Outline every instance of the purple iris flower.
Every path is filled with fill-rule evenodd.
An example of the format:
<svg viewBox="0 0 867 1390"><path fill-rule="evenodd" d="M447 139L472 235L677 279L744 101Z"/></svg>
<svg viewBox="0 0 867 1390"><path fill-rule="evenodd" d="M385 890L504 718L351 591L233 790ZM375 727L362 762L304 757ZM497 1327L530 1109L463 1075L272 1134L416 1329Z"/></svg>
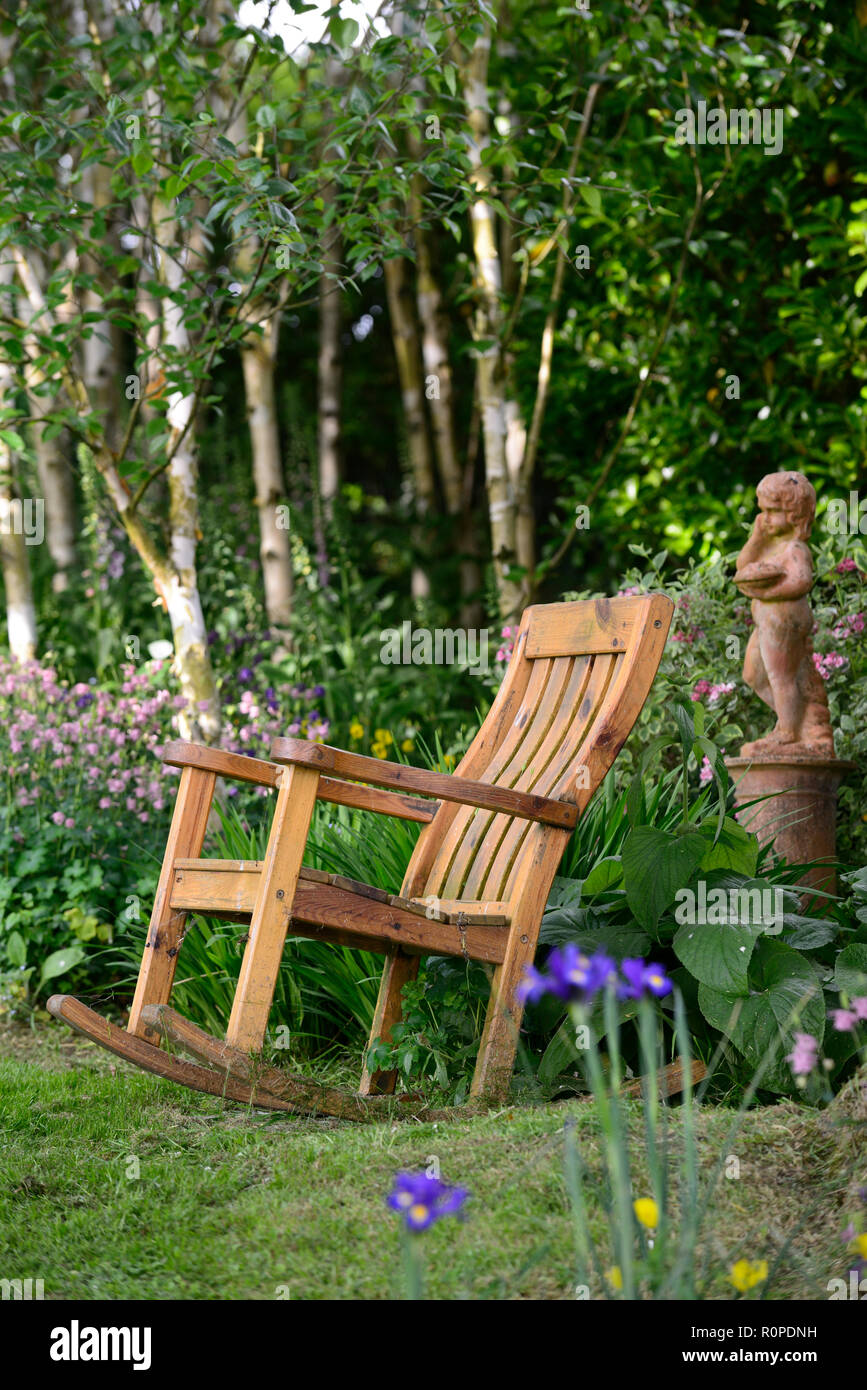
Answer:
<svg viewBox="0 0 867 1390"><path fill-rule="evenodd" d="M525 969L524 977L518 984L516 990L516 996L522 1002L536 1003L543 995L549 991L550 983L547 977L532 965L527 965Z"/></svg>
<svg viewBox="0 0 867 1390"><path fill-rule="evenodd" d="M661 966L654 963L645 963L641 958L627 958L622 961L621 968L625 981L618 986L618 998L622 1000L638 999L648 993L658 998L666 995L672 990L672 984Z"/></svg>
<svg viewBox="0 0 867 1390"><path fill-rule="evenodd" d="M425 1230L440 1218L449 1215L463 1216L462 1208L469 1195L465 1188L448 1184L425 1173L417 1174L398 1172L395 1177L393 1189L386 1199L389 1207L403 1216L408 1229L415 1232Z"/></svg>
<svg viewBox="0 0 867 1390"><path fill-rule="evenodd" d="M80 709L86 708L93 703L94 697L92 694L86 693L76 698L75 703L76 707Z"/></svg>
<svg viewBox="0 0 867 1390"><path fill-rule="evenodd" d="M614 960L602 951L589 956L574 943L568 943L564 946L553 950L547 960L547 973L541 973L532 966L526 966L524 978L518 986L519 998L535 1002L547 992L567 1002L582 1002L590 999L616 977L616 966Z"/></svg>
<svg viewBox="0 0 867 1390"><path fill-rule="evenodd" d="M238 680L239 684L248 684L253 678L253 671L247 667L243 667L238 673Z"/></svg>
<svg viewBox="0 0 867 1390"><path fill-rule="evenodd" d="M591 999L616 973L616 963L602 951L589 956L573 943L568 943L562 948L554 948L547 962L551 992L570 1002Z"/></svg>
<svg viewBox="0 0 867 1390"><path fill-rule="evenodd" d="M531 965L525 967L524 976L516 990L517 998L523 1002L537 1002L546 992L568 1003L586 1003L610 984L615 984L618 1000L637 999L646 994L662 997L671 991L672 985L661 966L638 959L625 959L621 965L623 978L618 977L616 962L603 951L588 955L574 943L568 943L561 948L555 948L547 959L545 972L541 972Z"/></svg>

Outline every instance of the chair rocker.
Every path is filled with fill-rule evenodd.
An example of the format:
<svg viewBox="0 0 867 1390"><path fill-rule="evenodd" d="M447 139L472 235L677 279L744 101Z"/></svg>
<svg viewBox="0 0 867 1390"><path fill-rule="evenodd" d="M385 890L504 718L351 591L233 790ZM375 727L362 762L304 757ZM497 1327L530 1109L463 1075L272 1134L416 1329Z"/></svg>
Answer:
<svg viewBox="0 0 867 1390"><path fill-rule="evenodd" d="M405 1116L452 1117L507 1100L523 1010L515 990L535 952L544 908L569 836L633 727L655 678L674 608L664 594L531 606L523 615L505 677L482 726L453 775L418 769L288 737L274 741L269 762L182 741L167 745L162 760L183 770L127 1029L116 1026L71 996L54 995L47 1003L52 1014L120 1056L155 1074L201 1091L266 1108L317 1113L359 1120ZM285 938L290 933L383 953L385 964L369 1043L388 1039L401 1014L403 986L416 976L422 956L441 953L492 965L491 993L468 1105L436 1113L414 1100L395 1100L396 1071L364 1071L357 1095L262 1063L261 1054ZM316 799L418 821L423 825L399 895L301 865ZM246 944L225 1039L215 1039L168 1007L186 917L191 910L248 926ZM276 803L264 861L231 861L200 858L218 776L276 788ZM190 1054L197 1062L182 1061L163 1042Z"/></svg>

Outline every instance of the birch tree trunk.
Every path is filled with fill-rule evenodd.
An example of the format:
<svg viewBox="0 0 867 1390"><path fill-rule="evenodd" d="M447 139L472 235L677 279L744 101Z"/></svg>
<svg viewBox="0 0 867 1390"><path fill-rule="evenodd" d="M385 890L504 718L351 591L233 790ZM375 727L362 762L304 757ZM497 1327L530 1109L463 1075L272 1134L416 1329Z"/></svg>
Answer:
<svg viewBox="0 0 867 1390"><path fill-rule="evenodd" d="M468 123L471 167L470 182L476 196L470 209L477 301L474 330L479 346L476 351L478 396L481 416L486 485L494 571L501 618L508 622L518 615L522 605L522 587L514 570L517 563L517 507L506 441L510 421L507 417L504 368L501 344L502 325L501 304L502 279L494 210L490 204L490 169L482 163L482 153L490 144L490 112L487 81L491 42L490 27L486 24L475 40L462 73Z"/></svg>
<svg viewBox="0 0 867 1390"><path fill-rule="evenodd" d="M415 529L421 551L425 550L424 526L434 511L436 500L436 488L432 453L425 410L424 377L421 349L411 283L406 258L399 256L385 261L384 268L390 321L402 401L413 487L414 510L421 525ZM430 581L423 564L414 564L412 576L412 596L417 599L429 597Z"/></svg>
<svg viewBox="0 0 867 1390"><path fill-rule="evenodd" d="M169 449L173 451L168 470L170 566L160 582L173 632L176 671L187 706L180 712L179 723L183 738L213 742L218 739L221 725L218 693L207 642L207 635L197 581L196 550L199 535L197 486L198 472L193 413L195 404L193 395L175 391L168 400ZM155 219L164 232L164 247L172 249L172 254L161 254L161 268L166 286L175 293L163 299L163 341L168 352L182 360L192 349L181 300L185 277L184 269L189 252L182 247L166 207L163 217Z"/></svg>
<svg viewBox="0 0 867 1390"><path fill-rule="evenodd" d="M342 464L340 448L342 391L341 312L340 276L343 244L333 221L322 247L322 272L319 282L318 417L318 472L320 501L325 517L330 518L342 478ZM329 182L322 191L325 203L328 207L335 197L333 184Z"/></svg>
<svg viewBox="0 0 867 1390"><path fill-rule="evenodd" d="M424 225L423 179L417 174L413 176L410 209L416 255L416 294L424 375L424 393L429 413L434 455L447 514L453 520L459 560L459 578L462 601L460 624L471 629L481 624L482 612L479 597L482 585L475 520L472 508L472 485L467 487L457 448L454 412L453 376L449 354L447 317L435 271L430 233ZM420 157L420 142L416 136L410 140L413 157Z"/></svg>
<svg viewBox="0 0 867 1390"><path fill-rule="evenodd" d="M32 660L37 652L37 632L35 608L33 602L27 545L21 522L21 505L15 484L11 451L6 442L0 439L0 563L5 591L8 641L12 657L21 662ZM13 387L13 371L8 363L0 361L0 405L5 405ZM14 266L7 247L0 251L0 284L8 286L14 278Z"/></svg>
<svg viewBox="0 0 867 1390"><path fill-rule="evenodd" d="M20 525L19 509L20 503L15 486L11 453L7 445L0 439L0 562L5 590L8 641L12 656L18 661L25 662L34 659L37 649L37 632L35 608L33 602L27 544Z"/></svg>
<svg viewBox="0 0 867 1390"><path fill-rule="evenodd" d="M280 527L278 507L284 502L285 495L274 387L276 348L280 318L274 313L261 323L262 334L252 333L242 342L241 355L245 386L260 537L260 557L262 566L266 609L269 624L279 631L288 629L291 621L293 602L293 571L288 527Z"/></svg>
<svg viewBox="0 0 867 1390"><path fill-rule="evenodd" d="M38 353L38 345L31 334L25 338L26 361L23 372L28 403L32 419L31 432L40 486L43 496L46 539L53 565L52 586L55 592L65 591L76 562L75 496L72 472L67 461L61 436L45 438L46 425L38 418L55 407L54 398L40 393L45 375L33 365ZM40 267L41 284L45 283L44 270Z"/></svg>
<svg viewBox="0 0 867 1390"><path fill-rule="evenodd" d="M66 590L76 565L75 495L73 478L65 453L61 437L45 439L45 426L37 421L32 424L33 443L40 486L44 499L46 539L53 566L52 587L57 594ZM45 398L30 398L32 412L37 415L44 407Z"/></svg>

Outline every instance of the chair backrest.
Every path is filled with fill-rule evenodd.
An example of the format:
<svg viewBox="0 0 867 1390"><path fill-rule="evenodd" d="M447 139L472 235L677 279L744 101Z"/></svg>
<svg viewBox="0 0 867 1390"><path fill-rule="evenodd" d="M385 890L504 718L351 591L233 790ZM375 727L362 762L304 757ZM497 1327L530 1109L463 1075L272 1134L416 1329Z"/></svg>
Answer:
<svg viewBox="0 0 867 1390"><path fill-rule="evenodd" d="M583 811L622 747L647 697L657 670L671 622L673 603L666 595L658 594L535 606L524 611L505 677L486 719L456 771L457 775L575 803ZM429 896L520 903L530 884L534 899L544 902L571 831L470 807L443 804L422 832L407 871L402 892L412 897Z"/></svg>

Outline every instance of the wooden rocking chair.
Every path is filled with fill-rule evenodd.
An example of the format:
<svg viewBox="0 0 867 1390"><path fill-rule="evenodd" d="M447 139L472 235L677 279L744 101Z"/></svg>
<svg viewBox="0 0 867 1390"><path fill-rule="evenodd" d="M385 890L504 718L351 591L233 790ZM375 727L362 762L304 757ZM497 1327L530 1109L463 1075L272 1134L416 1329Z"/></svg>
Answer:
<svg viewBox="0 0 867 1390"><path fill-rule="evenodd" d="M188 1087L268 1108L305 1111L358 1119L410 1114L431 1118L424 1105L394 1100L395 1072L364 1072L358 1095L260 1063L260 1055L287 932L377 951L386 957L370 1041L388 1040L401 1012L401 992L427 954L452 955L493 965L491 996L474 1075L470 1106L505 1101L516 1055L522 1008L515 992L526 964L532 962L550 886L573 828L626 740L652 686L667 636L674 604L662 594L530 607L523 615L505 678L478 734L453 775L425 771L289 737L275 740L270 763L183 741L167 745L162 759L183 770L128 1027L122 1030L71 996L52 996L49 1011L129 1062ZM301 865L316 798L424 823L399 896ZM168 1007L180 940L190 910L250 926L225 1041L213 1038ZM217 776L275 787L278 794L265 857L261 862L200 859ZM166 1040L206 1065L184 1061L159 1046Z"/></svg>

